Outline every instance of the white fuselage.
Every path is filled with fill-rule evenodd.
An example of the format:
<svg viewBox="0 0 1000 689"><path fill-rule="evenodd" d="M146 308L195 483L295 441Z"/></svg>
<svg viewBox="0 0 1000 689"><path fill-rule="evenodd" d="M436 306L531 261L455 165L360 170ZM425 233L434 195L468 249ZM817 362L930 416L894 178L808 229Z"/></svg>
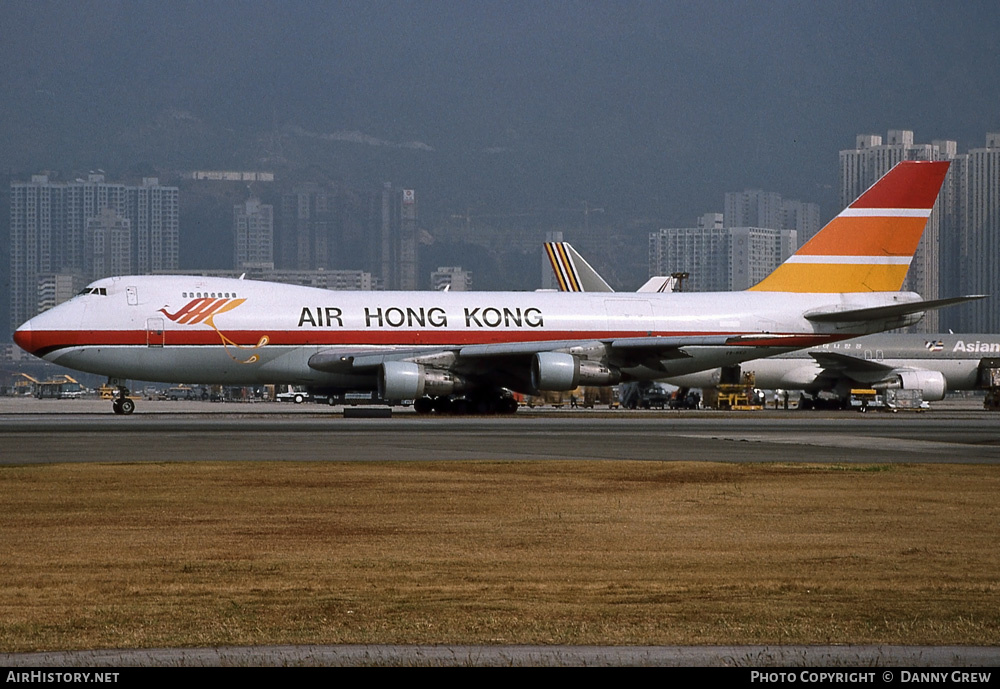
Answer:
<svg viewBox="0 0 1000 689"><path fill-rule="evenodd" d="M814 309L863 308L919 300L913 293L813 294L753 292L715 293L617 294L517 292L339 292L284 284L190 276L109 277L91 284L84 293L26 322L14 336L19 345L45 359L78 370L124 379L231 384L290 383L340 387L371 387L373 376L365 371L322 372L309 367L310 357L324 351L378 352L398 350L444 351L471 345L572 341L582 343L623 338L761 334L790 337L761 340L760 346L684 347L683 355L659 361L652 367L639 363L624 372L635 380L680 375L873 332L893 325L872 321L849 325L811 322L802 315Z"/></svg>
<svg viewBox="0 0 1000 689"><path fill-rule="evenodd" d="M1000 335L939 333L935 334L879 334L823 345L746 363L742 367L742 372L753 373L756 387L764 389L801 390L813 392L832 390L840 377L861 385L872 385L900 371L929 371L941 373L947 391L972 390L978 387L982 359L1000 359ZM714 369L672 378L668 382L685 387L711 387L719 383L722 371ZM843 355L834 373L812 353ZM880 370L865 364L876 364L885 368ZM857 359L854 367L846 357Z"/></svg>

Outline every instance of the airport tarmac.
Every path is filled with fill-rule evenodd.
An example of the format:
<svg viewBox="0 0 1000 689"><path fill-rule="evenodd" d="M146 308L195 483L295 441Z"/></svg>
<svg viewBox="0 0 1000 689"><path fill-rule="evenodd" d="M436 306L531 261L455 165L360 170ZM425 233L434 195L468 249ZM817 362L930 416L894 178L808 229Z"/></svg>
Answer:
<svg viewBox="0 0 1000 689"><path fill-rule="evenodd" d="M415 461L438 460L549 460L572 459L670 461L776 462L888 462L991 463L1000 461L1000 415L977 408L975 400L945 401L929 411L890 413L768 411L744 412L663 412L524 410L507 417L419 416L408 410L397 410L390 419L345 419L341 408L304 404L217 404L198 402L141 401L134 416L115 416L105 400L0 400L0 464L71 462L212 461Z"/></svg>
<svg viewBox="0 0 1000 689"><path fill-rule="evenodd" d="M8 399L0 400L0 465L72 462L281 461L564 460L572 459L674 461L867 463L892 462L991 463L1000 461L1000 415L983 411L978 399L948 400L923 413L806 412L775 410L742 413L525 410L508 417L424 417L398 408L389 419L344 419L343 409L314 405L139 401L136 413L129 417L112 415L108 401ZM11 666L302 665L507 665L594 666L614 665L737 666L967 666L996 663L1000 651L993 648L848 646L782 646L684 647L304 646L215 649L148 649L0 655L4 663Z"/></svg>

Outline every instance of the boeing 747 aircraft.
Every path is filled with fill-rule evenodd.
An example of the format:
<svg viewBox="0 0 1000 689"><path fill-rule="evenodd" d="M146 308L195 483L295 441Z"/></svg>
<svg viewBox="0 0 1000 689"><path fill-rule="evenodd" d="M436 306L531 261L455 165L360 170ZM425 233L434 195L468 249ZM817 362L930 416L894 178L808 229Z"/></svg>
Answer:
<svg viewBox="0 0 1000 689"><path fill-rule="evenodd" d="M704 293L338 292L284 284L189 276L129 276L98 279L72 299L27 321L13 337L25 351L72 369L106 375L118 391L112 410L125 415L135 410L124 383L129 379L231 384L297 383L320 391L377 389L384 400L414 399L417 411L512 412L517 406L504 390L535 392L678 376L915 323L924 311L966 299L923 301L918 294L899 291L949 165L945 162L901 162L762 282L745 292Z"/></svg>

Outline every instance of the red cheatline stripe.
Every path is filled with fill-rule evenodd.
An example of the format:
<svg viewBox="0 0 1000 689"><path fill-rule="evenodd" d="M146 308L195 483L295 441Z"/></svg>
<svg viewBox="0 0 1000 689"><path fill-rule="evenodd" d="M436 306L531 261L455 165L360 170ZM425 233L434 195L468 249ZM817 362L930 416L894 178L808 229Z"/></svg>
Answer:
<svg viewBox="0 0 1000 689"><path fill-rule="evenodd" d="M481 332L475 331L447 332L425 331L325 331L315 332L287 331L228 331L224 334L231 341L239 345L251 347L257 344L263 335L268 337L268 346L351 346L384 345L417 346L425 345L456 346L560 340L606 340L635 337L650 337L649 331L556 331L534 332L516 331ZM32 331L30 341L31 351L36 352L83 346L147 346L147 332L143 330L123 331ZM762 334L751 344L800 347L854 337L858 334L845 333L836 335L801 334L791 337L769 338L768 334ZM167 330L164 343L168 346L221 346L221 339L214 331L194 332ZM721 335L745 335L738 332L722 333L707 331L690 332L659 332L651 335L663 337ZM750 344L745 340L739 344Z"/></svg>

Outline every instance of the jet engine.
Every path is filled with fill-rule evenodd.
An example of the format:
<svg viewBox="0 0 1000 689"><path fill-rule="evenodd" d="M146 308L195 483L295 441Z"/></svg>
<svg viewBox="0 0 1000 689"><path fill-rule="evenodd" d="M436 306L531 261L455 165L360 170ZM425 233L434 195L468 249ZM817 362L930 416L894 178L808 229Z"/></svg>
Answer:
<svg viewBox="0 0 1000 689"><path fill-rule="evenodd" d="M894 371L890 377L873 385L874 389L881 390L890 389L921 390L923 399L929 401L938 401L943 399L947 391L947 382L943 374L938 371L917 370L919 371Z"/></svg>
<svg viewBox="0 0 1000 689"><path fill-rule="evenodd" d="M446 370L431 368L411 362L384 362L379 368L378 383L379 396L385 400L417 399L425 395L435 396L452 394L464 390L467 382L462 378Z"/></svg>
<svg viewBox="0 0 1000 689"><path fill-rule="evenodd" d="M570 354L555 352L541 352L534 355L531 366L531 382L534 389L541 391L570 391L581 385L614 385L621 381L621 372L600 362L580 359Z"/></svg>

